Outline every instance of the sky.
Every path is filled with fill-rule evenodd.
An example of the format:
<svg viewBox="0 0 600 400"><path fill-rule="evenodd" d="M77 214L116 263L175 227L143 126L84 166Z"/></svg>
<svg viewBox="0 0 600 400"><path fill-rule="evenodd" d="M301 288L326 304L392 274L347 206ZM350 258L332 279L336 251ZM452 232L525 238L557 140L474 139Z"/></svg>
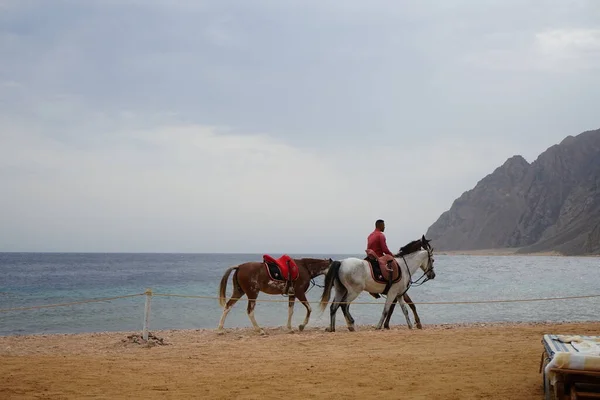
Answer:
<svg viewBox="0 0 600 400"><path fill-rule="evenodd" d="M540 153L568 136L600 127L600 2L596 0L471 0L357 1L297 0L209 1L165 0L0 0L0 251L105 252L362 253L377 218L385 219L388 245L393 250L422 235L457 198L510 157L519 153L532 163Z"/></svg>

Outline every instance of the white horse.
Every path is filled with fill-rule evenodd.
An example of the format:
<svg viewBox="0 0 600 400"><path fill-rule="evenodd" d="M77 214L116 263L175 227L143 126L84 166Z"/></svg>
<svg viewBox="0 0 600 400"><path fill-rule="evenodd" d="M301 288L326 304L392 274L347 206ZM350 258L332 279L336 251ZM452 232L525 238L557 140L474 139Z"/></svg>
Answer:
<svg viewBox="0 0 600 400"><path fill-rule="evenodd" d="M335 332L335 316L337 309L341 306L349 331L355 331L354 320L349 312L349 305L363 290L372 293L382 293L385 289L386 285L373 280L371 273L371 267L368 261L353 257L333 262L325 278L325 284L320 304L321 311L324 311L329 301L331 289L335 286L335 296L330 308L330 326L326 331ZM411 326L403 296L413 282L412 277L418 269L422 269L427 279L435 279L435 274L433 267L433 251L430 247L428 250L419 250L401 257L394 257L400 268L401 278L390 286L381 318L377 326L380 330L389 312L394 299L398 299L410 328Z"/></svg>

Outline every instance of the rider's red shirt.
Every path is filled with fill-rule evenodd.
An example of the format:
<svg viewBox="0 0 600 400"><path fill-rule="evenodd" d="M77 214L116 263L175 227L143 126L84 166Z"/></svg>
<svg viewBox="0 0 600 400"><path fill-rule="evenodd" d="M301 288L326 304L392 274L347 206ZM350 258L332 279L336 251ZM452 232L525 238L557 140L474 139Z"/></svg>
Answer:
<svg viewBox="0 0 600 400"><path fill-rule="evenodd" d="M394 255L387 247L385 235L379 230L375 229L367 238L367 249L373 250L379 258L385 254Z"/></svg>

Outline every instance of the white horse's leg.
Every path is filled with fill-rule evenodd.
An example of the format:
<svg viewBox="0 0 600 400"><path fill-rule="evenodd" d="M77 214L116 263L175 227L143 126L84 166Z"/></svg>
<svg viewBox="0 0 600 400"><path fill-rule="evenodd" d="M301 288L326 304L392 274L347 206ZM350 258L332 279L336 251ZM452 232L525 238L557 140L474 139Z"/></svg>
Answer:
<svg viewBox="0 0 600 400"><path fill-rule="evenodd" d="M408 310L406 302L404 300L403 296L399 296L399 301L402 311L403 312L407 322L407 325L409 329L413 329L413 325L410 319Z"/></svg>
<svg viewBox="0 0 600 400"><path fill-rule="evenodd" d="M349 311L350 303L358 297L365 287L364 282L360 282L364 279L364 275L362 274L360 269L344 274L340 274L340 281L346 290L346 293L342 300L341 306L346 322L349 331L355 331L355 322Z"/></svg>
<svg viewBox="0 0 600 400"><path fill-rule="evenodd" d="M340 305L342 309L348 328L351 332L355 331L355 322L349 311L349 307L351 302L358 297L359 293L354 292L351 288L346 296L344 300L344 304Z"/></svg>
<svg viewBox="0 0 600 400"><path fill-rule="evenodd" d="M396 297L397 293L392 293L388 292L388 293L382 315L376 327L377 331L378 330L382 329L382 326L386 318L390 311L391 306L395 297Z"/></svg>
<svg viewBox="0 0 600 400"><path fill-rule="evenodd" d="M331 332L335 332L335 326L336 312L340 306L340 302L342 302L346 295L347 291L345 287L336 280L334 284L335 291L335 295L330 307L330 327L325 330Z"/></svg>

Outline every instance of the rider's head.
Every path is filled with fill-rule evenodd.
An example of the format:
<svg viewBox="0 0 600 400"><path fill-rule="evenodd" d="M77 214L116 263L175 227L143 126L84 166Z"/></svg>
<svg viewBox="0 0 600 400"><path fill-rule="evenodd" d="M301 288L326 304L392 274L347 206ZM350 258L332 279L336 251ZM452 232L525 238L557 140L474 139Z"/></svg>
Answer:
<svg viewBox="0 0 600 400"><path fill-rule="evenodd" d="M385 228L385 224L383 220L382 219L378 219L375 224L376 229L381 230L379 231L384 232Z"/></svg>

